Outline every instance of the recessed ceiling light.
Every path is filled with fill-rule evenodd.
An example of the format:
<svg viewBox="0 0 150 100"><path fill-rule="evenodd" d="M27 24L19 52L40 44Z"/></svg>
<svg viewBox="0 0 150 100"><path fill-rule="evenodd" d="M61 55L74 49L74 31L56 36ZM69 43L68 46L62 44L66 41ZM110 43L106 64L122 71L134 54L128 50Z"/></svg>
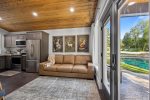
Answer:
<svg viewBox="0 0 150 100"><path fill-rule="evenodd" d="M70 9L70 12L74 12L75 10L72 6Z"/></svg>
<svg viewBox="0 0 150 100"><path fill-rule="evenodd" d="M34 12L32 12L32 15L36 17L38 16L38 13Z"/></svg>
<svg viewBox="0 0 150 100"><path fill-rule="evenodd" d="M0 21L3 20L1 16L0 18Z"/></svg>
<svg viewBox="0 0 150 100"><path fill-rule="evenodd" d="M135 4L137 2L130 2L128 5L130 6Z"/></svg>

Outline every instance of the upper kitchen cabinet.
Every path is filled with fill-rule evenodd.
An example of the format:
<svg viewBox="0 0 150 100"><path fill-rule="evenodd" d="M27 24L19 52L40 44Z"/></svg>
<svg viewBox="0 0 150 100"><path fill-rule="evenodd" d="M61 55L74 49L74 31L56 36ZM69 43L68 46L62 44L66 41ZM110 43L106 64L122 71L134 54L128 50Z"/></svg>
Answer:
<svg viewBox="0 0 150 100"><path fill-rule="evenodd" d="M44 32L38 31L37 32L35 31L33 32L27 32L27 35L26 36L27 40L38 40L42 39L42 33Z"/></svg>
<svg viewBox="0 0 150 100"><path fill-rule="evenodd" d="M8 48L12 47L12 41L11 43L12 39L12 36L10 35L5 35L4 38L4 45L7 49Z"/></svg>
<svg viewBox="0 0 150 100"><path fill-rule="evenodd" d="M17 34L13 35L6 35L4 36L4 40L5 48L15 48L16 46L16 40L26 40L26 34Z"/></svg>
<svg viewBox="0 0 150 100"><path fill-rule="evenodd" d="M12 35L12 39L11 43L12 41L11 47L14 47L12 48L16 47L16 45L17 35Z"/></svg>
<svg viewBox="0 0 150 100"><path fill-rule="evenodd" d="M17 36L15 35L5 35L4 38L4 42L5 46L4 44L5 48L11 48L16 47L16 42Z"/></svg>
<svg viewBox="0 0 150 100"><path fill-rule="evenodd" d="M19 34L18 36L17 34L17 39L24 39L25 40L26 39L26 35L24 34Z"/></svg>

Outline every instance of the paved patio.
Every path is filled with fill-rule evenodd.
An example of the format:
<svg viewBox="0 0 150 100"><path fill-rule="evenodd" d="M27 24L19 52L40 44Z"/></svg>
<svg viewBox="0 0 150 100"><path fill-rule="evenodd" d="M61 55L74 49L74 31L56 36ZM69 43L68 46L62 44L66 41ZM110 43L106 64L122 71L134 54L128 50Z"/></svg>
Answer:
<svg viewBox="0 0 150 100"><path fill-rule="evenodd" d="M149 100L149 75L136 73L124 70L122 73L122 77L121 90L121 100Z"/></svg>

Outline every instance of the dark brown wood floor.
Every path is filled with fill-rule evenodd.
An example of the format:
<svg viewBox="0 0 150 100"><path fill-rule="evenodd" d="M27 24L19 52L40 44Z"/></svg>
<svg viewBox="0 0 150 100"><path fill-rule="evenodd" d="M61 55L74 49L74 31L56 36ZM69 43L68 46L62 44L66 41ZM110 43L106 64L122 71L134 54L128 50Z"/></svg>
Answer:
<svg viewBox="0 0 150 100"><path fill-rule="evenodd" d="M99 91L101 100L107 100L102 90Z"/></svg>
<svg viewBox="0 0 150 100"><path fill-rule="evenodd" d="M6 95L19 88L31 81L38 77L38 74L34 73L28 73L22 72L18 74L10 77L4 76L0 76L0 80L4 89L5 89Z"/></svg>

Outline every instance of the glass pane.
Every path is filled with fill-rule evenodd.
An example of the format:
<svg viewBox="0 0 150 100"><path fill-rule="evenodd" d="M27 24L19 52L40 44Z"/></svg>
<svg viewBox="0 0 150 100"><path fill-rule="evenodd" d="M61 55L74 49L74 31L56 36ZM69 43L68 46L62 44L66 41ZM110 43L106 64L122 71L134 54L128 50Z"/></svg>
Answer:
<svg viewBox="0 0 150 100"><path fill-rule="evenodd" d="M121 99L119 100L149 100L149 53L149 23L148 4L148 0L127 0L122 6L119 11L120 15L119 17L120 25L120 72L121 78L120 91Z"/></svg>
<svg viewBox="0 0 150 100"><path fill-rule="evenodd" d="M104 66L105 76L104 74L105 81L104 79L105 86L106 86L108 91L110 92L110 67L107 66L110 66L110 17L106 22L104 28L104 43L103 41L104 45L104 51L103 49L104 53L104 56L106 57L103 58L104 62Z"/></svg>

